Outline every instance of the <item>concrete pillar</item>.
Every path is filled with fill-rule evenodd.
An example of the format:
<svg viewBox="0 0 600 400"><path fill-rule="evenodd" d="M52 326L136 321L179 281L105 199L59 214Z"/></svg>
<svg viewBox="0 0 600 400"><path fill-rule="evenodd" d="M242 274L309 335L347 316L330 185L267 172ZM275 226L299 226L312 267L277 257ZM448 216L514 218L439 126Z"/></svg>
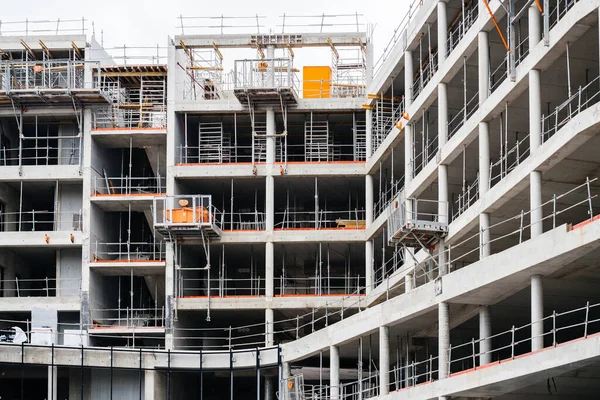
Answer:
<svg viewBox="0 0 600 400"><path fill-rule="evenodd" d="M373 78L374 66L374 51L373 44L369 40L366 45L366 80L365 82L367 89L371 83Z"/></svg>
<svg viewBox="0 0 600 400"><path fill-rule="evenodd" d="M275 87L275 66L273 61L275 57L275 49L273 45L269 45L268 47L267 45L267 55L269 72L267 80L267 84L271 87Z"/></svg>
<svg viewBox="0 0 600 400"><path fill-rule="evenodd" d="M265 346L269 347L274 345L274 311L270 308L265 309L265 329L266 333L265 338Z"/></svg>
<svg viewBox="0 0 600 400"><path fill-rule="evenodd" d="M267 400L275 400L275 394L276 390L275 386L274 377L270 376L266 377L265 376L264 385L264 399Z"/></svg>
<svg viewBox="0 0 600 400"><path fill-rule="evenodd" d="M48 378L47 381L47 400L57 400L57 386L58 370L56 366L54 367L48 366L47 369Z"/></svg>
<svg viewBox="0 0 600 400"><path fill-rule="evenodd" d="M543 332L543 322L542 320L544 316L543 303L543 296L542 275L533 275L531 278L531 321L532 351L540 350L544 347Z"/></svg>
<svg viewBox="0 0 600 400"><path fill-rule="evenodd" d="M282 375L283 375L281 379L284 380L290 377L291 375L291 371L290 364L287 362L283 362L282 365Z"/></svg>
<svg viewBox="0 0 600 400"><path fill-rule="evenodd" d="M405 61L404 70L405 104L405 109L408 109L412 102L412 90L414 74L413 61L412 53L409 49L404 52L404 63Z"/></svg>
<svg viewBox="0 0 600 400"><path fill-rule="evenodd" d="M405 277L405 292L409 292L409 291L413 290L414 285L413 284L413 273L407 273L407 274ZM406 253L411 250L407 250L405 253L405 256L408 254L409 253ZM407 259L405 258L405 264L407 261Z"/></svg>
<svg viewBox="0 0 600 400"><path fill-rule="evenodd" d="M340 380L339 373L339 348L336 346L330 346L330 400L340 400L339 391Z"/></svg>
<svg viewBox="0 0 600 400"><path fill-rule="evenodd" d="M480 31L478 34L478 79L479 101L480 106L488 97L490 89L490 72L489 35L487 31Z"/></svg>
<svg viewBox="0 0 600 400"><path fill-rule="evenodd" d="M445 223L449 223L448 210L449 210L448 203L448 169L447 165L440 164L438 167L438 211L439 221ZM439 242L438 251L438 258L439 270L438 272L440 276L446 275L448 272L448 268L445 250L445 239L441 238Z"/></svg>
<svg viewBox="0 0 600 400"><path fill-rule="evenodd" d="M374 149L373 148L373 143L372 120L372 116L373 112L371 109L367 109L366 112L366 122L365 126L366 130L366 160L369 160L371 157Z"/></svg>
<svg viewBox="0 0 600 400"><path fill-rule="evenodd" d="M365 291L367 295L372 291L374 282L373 277L373 243L370 239L365 242L365 284L366 288Z"/></svg>
<svg viewBox="0 0 600 400"><path fill-rule="evenodd" d="M173 322L174 318L173 314L174 308L174 277L175 265L174 242L166 242L165 249L166 268L165 269L165 319L164 323L165 329L165 347L172 350L174 345L173 340Z"/></svg>
<svg viewBox="0 0 600 400"><path fill-rule="evenodd" d="M442 150L447 141L448 127L448 100L447 83L439 83L438 86L438 151Z"/></svg>
<svg viewBox="0 0 600 400"><path fill-rule="evenodd" d="M365 177L365 188L366 210L365 214L366 218L366 227L369 228L372 224L374 211L373 176L368 174ZM365 243L365 278L366 294L371 292L373 284L373 244L369 239Z"/></svg>
<svg viewBox="0 0 600 400"><path fill-rule="evenodd" d="M541 41L542 37L542 25L541 14L539 11L536 3L533 1L528 10L529 30L529 48L532 49Z"/></svg>
<svg viewBox="0 0 600 400"><path fill-rule="evenodd" d="M480 349L479 366L484 365L489 363L492 361L491 348L491 339L485 339L492 336L490 310L488 305L482 305L479 309L479 333L480 343L479 347Z"/></svg>
<svg viewBox="0 0 600 400"><path fill-rule="evenodd" d="M541 101L541 74L539 70L531 70L529 73L529 88L530 138L530 154L533 154L541 145L542 140L541 123L542 110ZM537 171L533 171L530 175L530 206L531 238L535 237L543 233L542 218L542 195L541 184L542 186L541 172Z"/></svg>
<svg viewBox="0 0 600 400"><path fill-rule="evenodd" d="M489 122L479 122L479 161L478 165L479 171L479 186L480 198L489 190L489 181L490 177L489 173L490 157L489 132ZM481 213L479 217L480 239L480 258L489 256L491 252L490 241L490 233L489 229L490 223L490 215L487 213Z"/></svg>
<svg viewBox="0 0 600 400"><path fill-rule="evenodd" d="M379 395L381 396L389 394L389 367L390 363L389 348L389 327L385 326L381 326L379 329L379 363L380 385L380 390Z"/></svg>
<svg viewBox="0 0 600 400"><path fill-rule="evenodd" d="M438 2L437 13L437 31L438 53L438 64L440 67L445 60L447 55L447 33L448 29L447 14L447 7L446 0L441 0Z"/></svg>
<svg viewBox="0 0 600 400"><path fill-rule="evenodd" d="M166 377L164 373L154 370L144 370L144 400L164 400L167 398L166 387Z"/></svg>
<svg viewBox="0 0 600 400"><path fill-rule="evenodd" d="M450 338L449 315L449 304L441 302L438 306L438 313L439 327L438 342L439 360L438 358L439 379L443 379L447 377L449 373L449 354Z"/></svg>

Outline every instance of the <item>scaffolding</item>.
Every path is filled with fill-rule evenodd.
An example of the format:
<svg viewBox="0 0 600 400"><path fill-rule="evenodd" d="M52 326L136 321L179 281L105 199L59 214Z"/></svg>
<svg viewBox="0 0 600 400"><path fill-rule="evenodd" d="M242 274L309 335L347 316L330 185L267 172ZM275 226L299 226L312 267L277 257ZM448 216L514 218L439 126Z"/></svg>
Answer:
<svg viewBox="0 0 600 400"><path fill-rule="evenodd" d="M196 100L200 99L207 100L216 100L224 97L224 91L231 90L231 86L226 80L228 75L223 73L223 56L216 44L211 48L191 48L186 45L183 40L180 40L180 46L185 52L187 56L184 64L177 63L179 67L184 71L185 77L183 91L183 99Z"/></svg>
<svg viewBox="0 0 600 400"><path fill-rule="evenodd" d="M399 194L392 202L392 206L388 210L388 222L387 226L388 240L390 245L401 245L405 247L418 247L427 249L433 244L448 233L447 212L440 212L439 209L447 209L447 204L433 200L427 200L411 198L405 199Z"/></svg>
<svg viewBox="0 0 600 400"><path fill-rule="evenodd" d="M304 138L305 136L305 156L307 162L325 162L330 160L330 156L333 149L329 133L329 125L328 121L314 121L312 113L309 121L305 121Z"/></svg>

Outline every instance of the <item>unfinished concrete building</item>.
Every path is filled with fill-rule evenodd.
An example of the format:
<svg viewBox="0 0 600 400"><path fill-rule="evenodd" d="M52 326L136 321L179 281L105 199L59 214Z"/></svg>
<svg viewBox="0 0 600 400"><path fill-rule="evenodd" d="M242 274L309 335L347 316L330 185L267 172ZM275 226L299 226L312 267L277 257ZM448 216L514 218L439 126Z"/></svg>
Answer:
<svg viewBox="0 0 600 400"><path fill-rule="evenodd" d="M84 34L80 21L63 21L51 33L31 28L30 21L0 35L0 335L0 397L12 399L277 399L281 400L596 398L600 387L600 292L600 221L598 214L600 51L600 0L414 0L383 52L374 55L374 44L359 15L309 17L284 15L277 26L265 30L263 18L179 18L181 34L169 38L167 47L108 49Z"/></svg>

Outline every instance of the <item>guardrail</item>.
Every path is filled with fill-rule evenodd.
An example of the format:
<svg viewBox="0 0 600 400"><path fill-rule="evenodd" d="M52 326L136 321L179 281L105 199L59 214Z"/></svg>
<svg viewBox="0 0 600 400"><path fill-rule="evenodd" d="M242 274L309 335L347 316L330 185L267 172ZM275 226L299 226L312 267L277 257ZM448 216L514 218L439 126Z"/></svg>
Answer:
<svg viewBox="0 0 600 400"><path fill-rule="evenodd" d="M167 123L167 119L166 106L162 106L162 110L149 109L151 110L139 109L123 109L114 107L106 109L95 109L92 114L92 130L130 129L132 130L136 129L140 130L149 129L166 129Z"/></svg>
<svg viewBox="0 0 600 400"><path fill-rule="evenodd" d="M26 211L5 213L0 213L0 231L16 231L20 232L31 231L81 231L82 225L82 212L59 212L43 210L30 210Z"/></svg>
<svg viewBox="0 0 600 400"><path fill-rule="evenodd" d="M164 261L166 258L166 247L163 241L149 242L128 242L106 243L93 236L91 246L92 253L91 256L91 262L129 261Z"/></svg>
<svg viewBox="0 0 600 400"><path fill-rule="evenodd" d="M339 211L328 211L324 210L314 211L284 211L275 213L275 229L280 229L284 230L291 229L353 229L357 230L361 229L365 229L365 209L357 210Z"/></svg>
<svg viewBox="0 0 600 400"><path fill-rule="evenodd" d="M158 176L156 177L130 177L126 176L116 177L107 177L93 176L92 181L92 196L128 195L161 194L166 191L166 178Z"/></svg>
<svg viewBox="0 0 600 400"><path fill-rule="evenodd" d="M0 297L45 297L68 296L79 296L81 289L81 279L75 278L62 278L58 279L45 277L40 279L26 279L20 278L0 280Z"/></svg>
<svg viewBox="0 0 600 400"><path fill-rule="evenodd" d="M93 328L115 328L148 327L164 327L165 310L164 307L144 308L130 308L130 307L110 309L92 309L91 314L94 324Z"/></svg>

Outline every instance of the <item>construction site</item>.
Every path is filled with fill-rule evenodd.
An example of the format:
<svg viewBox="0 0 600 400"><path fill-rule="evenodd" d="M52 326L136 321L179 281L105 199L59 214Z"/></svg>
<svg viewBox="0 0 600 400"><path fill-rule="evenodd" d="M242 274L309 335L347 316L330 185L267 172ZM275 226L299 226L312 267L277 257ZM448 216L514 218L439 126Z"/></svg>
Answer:
<svg viewBox="0 0 600 400"><path fill-rule="evenodd" d="M361 14L230 17L179 17L166 46L110 48L86 29L86 20L0 22L0 398L9 400L216 399L314 400L487 399L596 399L600 384L600 157L600 0L409 0L389 42L373 43L373 26Z"/></svg>

